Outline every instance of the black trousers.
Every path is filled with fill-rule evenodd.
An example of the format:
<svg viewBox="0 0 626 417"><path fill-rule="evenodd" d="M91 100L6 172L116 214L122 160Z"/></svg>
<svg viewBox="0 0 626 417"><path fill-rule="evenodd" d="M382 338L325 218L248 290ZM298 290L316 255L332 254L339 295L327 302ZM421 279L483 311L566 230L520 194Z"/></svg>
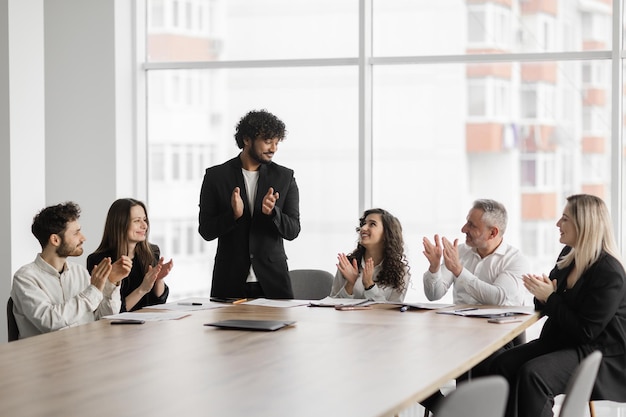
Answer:
<svg viewBox="0 0 626 417"><path fill-rule="evenodd" d="M536 339L528 343L516 347L500 354L492 362L491 373L499 374L505 377L509 383L509 396L506 413L506 417L549 417L553 416L554 397L565 392L566 387L575 369L582 359L576 349L567 349L554 351L540 340Z"/></svg>
<svg viewBox="0 0 626 417"><path fill-rule="evenodd" d="M245 298L265 298L265 296L263 290L261 286L258 282L248 282L246 283L245 292Z"/></svg>

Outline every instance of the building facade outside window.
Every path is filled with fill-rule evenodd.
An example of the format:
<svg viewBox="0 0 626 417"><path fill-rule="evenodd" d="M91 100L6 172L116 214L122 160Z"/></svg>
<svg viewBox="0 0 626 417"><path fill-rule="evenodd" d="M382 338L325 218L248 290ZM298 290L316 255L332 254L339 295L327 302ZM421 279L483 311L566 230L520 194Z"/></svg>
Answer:
<svg viewBox="0 0 626 417"><path fill-rule="evenodd" d="M611 91L622 86L612 86L610 54L593 56L594 52L611 50L611 1L562 2L531 0L438 1L372 0L371 53L371 85L359 82L359 8L362 0L147 0L146 17L149 182L148 187L153 240L160 245L166 257L175 257L176 273L169 282L173 297L208 296L216 242L204 242L197 233L198 198L204 169L238 154L232 133L239 118L252 109L268 109L286 122L288 135L273 160L294 169L301 196L302 233L295 241L285 244L290 268L320 268L334 273L337 253L351 251L357 242L356 227L361 203L390 210L402 222L414 281L406 299L423 301L421 278L427 264L422 254L421 239L437 233L464 241L460 230L473 199L493 198L506 204L510 217L506 240L528 253L535 273L550 271L559 247L556 223L568 195L580 192L596 194L611 204L614 177L611 173ZM364 197L358 171L361 166L372 175ZM360 119L360 104L370 96L371 119ZM536 54L533 59L506 59L507 54ZM563 58L563 52L581 53L577 59ZM371 147L371 159L362 149Z"/></svg>

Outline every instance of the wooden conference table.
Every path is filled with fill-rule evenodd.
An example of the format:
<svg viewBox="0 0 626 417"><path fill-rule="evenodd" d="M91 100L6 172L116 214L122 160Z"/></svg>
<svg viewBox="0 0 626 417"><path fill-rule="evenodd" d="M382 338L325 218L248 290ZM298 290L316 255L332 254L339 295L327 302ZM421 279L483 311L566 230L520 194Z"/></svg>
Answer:
<svg viewBox="0 0 626 417"><path fill-rule="evenodd" d="M349 311L338 311L332 308L303 306L287 308L234 305L217 309L194 311L191 316L178 320L147 322L142 325L111 326L107 320L0 345L0 416L124 416L158 417L163 416L256 416L269 417L292 416L393 416L430 395L442 385L466 371L537 321L537 314L525 315L522 322L492 325L484 319L437 314L431 310L411 310L401 313L398 308ZM272 332L222 330L202 325L208 322L234 318L296 320L296 325Z"/></svg>

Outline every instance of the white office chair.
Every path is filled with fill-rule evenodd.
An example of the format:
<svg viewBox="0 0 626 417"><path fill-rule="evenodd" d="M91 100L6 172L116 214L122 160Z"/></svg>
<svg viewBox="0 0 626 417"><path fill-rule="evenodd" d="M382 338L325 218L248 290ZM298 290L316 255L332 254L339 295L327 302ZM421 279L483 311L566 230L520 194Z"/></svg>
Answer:
<svg viewBox="0 0 626 417"><path fill-rule="evenodd" d="M569 381L565 393L565 397L563 401L559 415L561 417L583 417L588 404L591 413L592 403L589 401L601 361L602 355L600 351L595 351L583 359L576 369Z"/></svg>
<svg viewBox="0 0 626 417"><path fill-rule="evenodd" d="M509 388L508 383L505 378L498 376L488 376L486 377L479 377L459 384L456 389L443 399L435 417L503 417L507 401Z"/></svg>
<svg viewBox="0 0 626 417"><path fill-rule="evenodd" d="M295 299L310 300L319 300L326 297L330 294L334 277L330 272L322 270L308 269L289 270L289 272L291 283Z"/></svg>

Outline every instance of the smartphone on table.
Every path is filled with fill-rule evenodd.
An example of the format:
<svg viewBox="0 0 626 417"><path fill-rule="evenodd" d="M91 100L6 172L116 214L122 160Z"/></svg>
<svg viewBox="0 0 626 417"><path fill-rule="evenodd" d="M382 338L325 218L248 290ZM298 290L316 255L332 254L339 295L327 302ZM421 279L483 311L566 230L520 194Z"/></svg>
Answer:
<svg viewBox="0 0 626 417"><path fill-rule="evenodd" d="M502 324L516 322L520 322L523 320L519 317L515 316L504 316L502 317L497 317L489 318L487 321L490 323Z"/></svg>

